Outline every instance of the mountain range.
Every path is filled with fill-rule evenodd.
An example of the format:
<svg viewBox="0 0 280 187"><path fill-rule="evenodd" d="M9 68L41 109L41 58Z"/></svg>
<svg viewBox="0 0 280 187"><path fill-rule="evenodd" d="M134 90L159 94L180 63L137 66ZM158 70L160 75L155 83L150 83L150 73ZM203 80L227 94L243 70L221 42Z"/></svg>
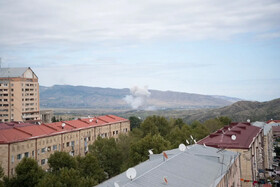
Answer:
<svg viewBox="0 0 280 187"><path fill-rule="evenodd" d="M107 88L93 87L64 85L55 85L51 87L40 86L40 104L41 108L78 108L101 109L115 109L128 110L132 108L131 104L141 102L139 107L133 109L146 109L150 110L163 109L183 109L206 108L215 108L227 106L242 99L224 96L216 96L187 93L170 91L148 90L145 91L150 94L144 97L138 94L132 94L130 89L126 88L122 89ZM124 98L128 97L134 101L129 102Z"/></svg>

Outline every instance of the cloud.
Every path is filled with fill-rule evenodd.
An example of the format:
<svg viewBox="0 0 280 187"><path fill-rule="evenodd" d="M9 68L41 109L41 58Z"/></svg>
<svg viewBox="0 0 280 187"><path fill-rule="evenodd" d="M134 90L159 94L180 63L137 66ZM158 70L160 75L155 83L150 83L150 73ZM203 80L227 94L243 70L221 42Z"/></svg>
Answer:
<svg viewBox="0 0 280 187"><path fill-rule="evenodd" d="M280 3L278 0L250 0L246 1L240 0L232 1L214 0L210 1L196 0L179 1L179 0L132 1L126 0L115 1L111 0L96 1L52 0L45 1L27 0L20 1L2 1L0 4L0 43L3 45L19 45L37 43L57 43L61 44L108 41L109 40L132 40L141 41L167 38L192 40L211 39L227 39L237 34L241 34L250 32L259 33L264 33L279 27Z"/></svg>

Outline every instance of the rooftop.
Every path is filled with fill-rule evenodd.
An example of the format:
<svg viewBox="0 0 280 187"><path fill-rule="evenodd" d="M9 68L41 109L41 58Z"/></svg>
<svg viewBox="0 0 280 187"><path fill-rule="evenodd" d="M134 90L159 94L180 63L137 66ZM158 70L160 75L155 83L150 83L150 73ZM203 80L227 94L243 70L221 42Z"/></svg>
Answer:
<svg viewBox="0 0 280 187"><path fill-rule="evenodd" d="M264 122L255 121L257 122L250 123L254 126L259 127L263 129L264 131L264 135L267 135L272 128L272 125L270 124L268 124Z"/></svg>
<svg viewBox="0 0 280 187"><path fill-rule="evenodd" d="M261 128L254 126L253 126L249 123L232 123L228 126L226 126L211 134L198 142L198 144L205 144L205 145L214 147L219 148L243 149L249 149L254 139L262 130ZM237 136L235 140L232 139L232 135L233 135Z"/></svg>
<svg viewBox="0 0 280 187"><path fill-rule="evenodd" d="M266 122L267 124L272 123L280 123L280 120L271 120L273 119L269 120Z"/></svg>
<svg viewBox="0 0 280 187"><path fill-rule="evenodd" d="M7 143L22 141L39 137L51 136L56 134L65 133L82 129L91 128L97 126L101 126L119 122L124 122L129 120L123 118L112 115L105 115L107 116L102 116L84 119L73 120L69 121L64 121L47 124L36 125L34 124L14 122L6 123L0 123L0 144ZM62 128L63 123L66 125Z"/></svg>
<svg viewBox="0 0 280 187"><path fill-rule="evenodd" d="M20 68L0 68L0 78L13 77L22 77L25 72L30 68L27 67L24 67Z"/></svg>
<svg viewBox="0 0 280 187"><path fill-rule="evenodd" d="M158 187L166 185L164 178L168 181L168 186L200 187L211 186L216 186L221 180L226 173L229 166L233 164L235 159L238 157L238 154L230 151L221 150L211 147L206 147L197 144L190 146L183 152L178 149L176 149L165 151L169 159L163 160L163 154L153 155L152 159L146 161L134 167L137 173L136 177L132 180L128 179L125 172L99 184L97 187L114 187L116 182L119 186L125 187L156 186Z"/></svg>

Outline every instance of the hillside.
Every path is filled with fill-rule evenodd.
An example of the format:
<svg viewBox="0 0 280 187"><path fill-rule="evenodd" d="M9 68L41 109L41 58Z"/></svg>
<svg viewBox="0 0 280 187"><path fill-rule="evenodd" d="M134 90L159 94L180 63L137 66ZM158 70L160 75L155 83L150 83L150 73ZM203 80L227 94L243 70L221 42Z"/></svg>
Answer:
<svg viewBox="0 0 280 187"><path fill-rule="evenodd" d="M247 121L245 120L249 119L252 121L266 121L272 118L273 119L280 119L280 98L271 101L265 102L260 102L240 101L235 103L229 106L226 106L221 108L208 110L202 110L196 113L193 113L184 117L185 121L193 121L195 120L204 121L208 119L213 118L220 116L226 116L230 117L234 121Z"/></svg>
<svg viewBox="0 0 280 187"><path fill-rule="evenodd" d="M102 109L107 109L128 110L132 107L123 99L127 96L131 96L130 99L133 99L132 104L136 102L142 102L137 109L151 110L160 109L178 109L201 108L215 108L229 105L233 103L232 101L236 101L240 99L223 96L215 96L195 94L186 93L169 91L147 90L149 92L149 96L144 97L136 95L132 97L130 89L122 89L104 88L80 86L60 85L54 85L56 86L48 87L40 86L40 106L43 108L79 108Z"/></svg>

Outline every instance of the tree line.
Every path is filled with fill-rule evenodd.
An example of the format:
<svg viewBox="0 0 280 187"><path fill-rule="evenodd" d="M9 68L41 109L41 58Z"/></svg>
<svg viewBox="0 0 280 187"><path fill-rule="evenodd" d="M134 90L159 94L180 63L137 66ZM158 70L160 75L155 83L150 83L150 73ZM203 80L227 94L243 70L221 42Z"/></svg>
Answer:
<svg viewBox="0 0 280 187"><path fill-rule="evenodd" d="M152 150L154 154L158 154L165 150L177 148L180 143L185 143L187 139L190 143L194 143L190 136L197 140L201 139L220 128L232 122L228 117L221 117L208 120L202 123L197 121L187 125L182 119L169 119L159 116L152 116L148 117L143 121L135 115L129 118L131 125L131 131L126 135L121 133L117 139L111 138L104 138L98 137L96 141L91 145L89 145L89 152L83 157L79 156L73 157L65 152L56 152L50 156L48 160L49 168L48 172L43 170L33 158L24 158L15 168L16 175L11 178L4 177L3 168L0 168L0 186L12 187L17 186L30 187L34 186L39 187L47 186L56 187L93 186L102 182L148 159L148 150Z"/></svg>

